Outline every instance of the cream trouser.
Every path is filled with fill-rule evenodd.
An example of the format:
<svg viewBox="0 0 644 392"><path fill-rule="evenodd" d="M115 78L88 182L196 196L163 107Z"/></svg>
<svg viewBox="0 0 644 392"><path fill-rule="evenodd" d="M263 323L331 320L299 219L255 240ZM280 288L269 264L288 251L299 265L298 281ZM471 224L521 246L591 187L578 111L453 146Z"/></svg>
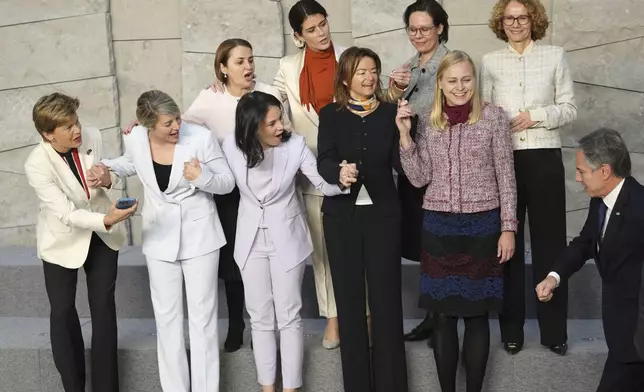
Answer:
<svg viewBox="0 0 644 392"><path fill-rule="evenodd" d="M158 361L161 386L164 392L217 392L219 388L219 368L217 278L219 250L199 257L173 262L161 261L147 257L152 302L157 329ZM183 285L184 279L187 299L191 358L189 371L184 332Z"/></svg>

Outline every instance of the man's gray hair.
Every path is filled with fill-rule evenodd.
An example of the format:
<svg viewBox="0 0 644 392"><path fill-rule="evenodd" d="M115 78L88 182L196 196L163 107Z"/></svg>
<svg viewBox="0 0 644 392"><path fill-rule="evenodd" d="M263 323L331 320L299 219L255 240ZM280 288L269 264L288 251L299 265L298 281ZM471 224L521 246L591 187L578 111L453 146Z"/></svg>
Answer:
<svg viewBox="0 0 644 392"><path fill-rule="evenodd" d="M596 170L603 164L610 166L615 176L620 178L624 178L631 175L631 161L629 152L620 133L614 129L606 128L601 128L581 138L578 143L579 147L582 151L587 162L592 169Z"/></svg>

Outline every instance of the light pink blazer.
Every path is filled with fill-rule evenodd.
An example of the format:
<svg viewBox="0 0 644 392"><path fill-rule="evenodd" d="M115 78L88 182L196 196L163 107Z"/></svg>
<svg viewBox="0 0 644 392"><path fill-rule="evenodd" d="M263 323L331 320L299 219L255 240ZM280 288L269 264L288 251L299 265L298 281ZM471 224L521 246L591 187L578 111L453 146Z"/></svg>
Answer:
<svg viewBox="0 0 644 392"><path fill-rule="evenodd" d="M222 149L235 178L241 197L237 224L234 257L240 268L244 269L250 253L262 216L275 245L279 263L285 271L289 271L305 260L313 252L312 244L304 210L296 191L296 174L301 171L317 189L327 196L332 196L349 193L349 189L341 191L339 186L326 183L318 172L315 156L306 145L305 138L293 133L290 139L275 147L272 177L268 196L263 203L257 200L247 183L248 171L246 158L236 145L234 135L230 135L223 140Z"/></svg>

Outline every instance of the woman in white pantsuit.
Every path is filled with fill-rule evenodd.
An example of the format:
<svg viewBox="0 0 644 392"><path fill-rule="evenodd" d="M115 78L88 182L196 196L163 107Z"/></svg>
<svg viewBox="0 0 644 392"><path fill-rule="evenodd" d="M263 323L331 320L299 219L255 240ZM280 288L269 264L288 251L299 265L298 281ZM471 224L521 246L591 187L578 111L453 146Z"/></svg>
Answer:
<svg viewBox="0 0 644 392"><path fill-rule="evenodd" d="M339 186L326 183L318 173L315 156L306 145L304 137L286 131L283 126L280 101L272 95L256 91L243 96L237 106L235 133L224 140L222 148L234 175L241 195L234 253L234 259L238 263L244 283L247 309L250 315L258 380L265 392L275 392L277 357L275 325L280 332L282 380L284 391L292 391L302 386L303 333L300 311L302 305L301 288L306 259L313 249L304 211L296 192L296 177L299 171L306 176L317 189L328 196L343 194Z"/></svg>
<svg viewBox="0 0 644 392"><path fill-rule="evenodd" d="M234 188L234 179L218 144L209 130L197 125L182 123L180 110L171 97L160 91L152 90L141 95L137 102L137 117L139 124L124 138L125 154L118 158L102 162L121 178L138 174L144 189L144 205L142 215L142 249L147 261L151 293L157 328L158 354L160 380L164 392L215 392L219 390L219 361L217 321L217 273L220 248L226 243L212 194L227 194ZM184 279L186 283L191 356L190 377L184 339L183 286Z"/></svg>

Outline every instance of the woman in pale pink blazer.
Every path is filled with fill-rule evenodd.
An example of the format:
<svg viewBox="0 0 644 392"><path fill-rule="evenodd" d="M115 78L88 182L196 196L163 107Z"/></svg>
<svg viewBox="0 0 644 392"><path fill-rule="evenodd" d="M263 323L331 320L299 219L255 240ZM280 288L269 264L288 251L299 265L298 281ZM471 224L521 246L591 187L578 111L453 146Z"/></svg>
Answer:
<svg viewBox="0 0 644 392"><path fill-rule="evenodd" d="M304 137L284 130L280 100L271 95L260 92L251 92L242 97L237 107L235 133L224 140L222 147L238 186L241 197L237 225L234 257L240 269L245 289L246 307L250 315L258 380L265 392L274 392L277 362L275 330L279 329L283 391L294 391L302 385L303 335L300 311L302 305L301 288L306 259L313 249L304 211L296 192L296 177L299 172L303 173L315 187L325 195L331 196L349 192L349 187L342 191L339 186L326 183L318 173L315 156L306 145ZM343 181L344 187L350 183Z"/></svg>
<svg viewBox="0 0 644 392"><path fill-rule="evenodd" d="M251 43L242 39L234 38L223 41L217 49L214 65L216 78L219 83L219 93L213 89L203 89L182 117L186 121L203 125L212 131L220 144L227 135L234 133L235 125L235 112L239 99L249 91L261 91L275 96L279 94L275 87L254 80L255 67ZM233 249L235 241L235 232L237 221L237 211L239 207L239 191L236 187L231 193L224 195L215 195L215 200L220 212L220 218L226 238L227 244L221 249L219 271L219 277L224 281L228 308L229 322L228 332L224 347L227 352L236 352L243 344L243 332L245 328L243 317L244 291L241 274L234 260ZM290 127L288 120L286 126Z"/></svg>

